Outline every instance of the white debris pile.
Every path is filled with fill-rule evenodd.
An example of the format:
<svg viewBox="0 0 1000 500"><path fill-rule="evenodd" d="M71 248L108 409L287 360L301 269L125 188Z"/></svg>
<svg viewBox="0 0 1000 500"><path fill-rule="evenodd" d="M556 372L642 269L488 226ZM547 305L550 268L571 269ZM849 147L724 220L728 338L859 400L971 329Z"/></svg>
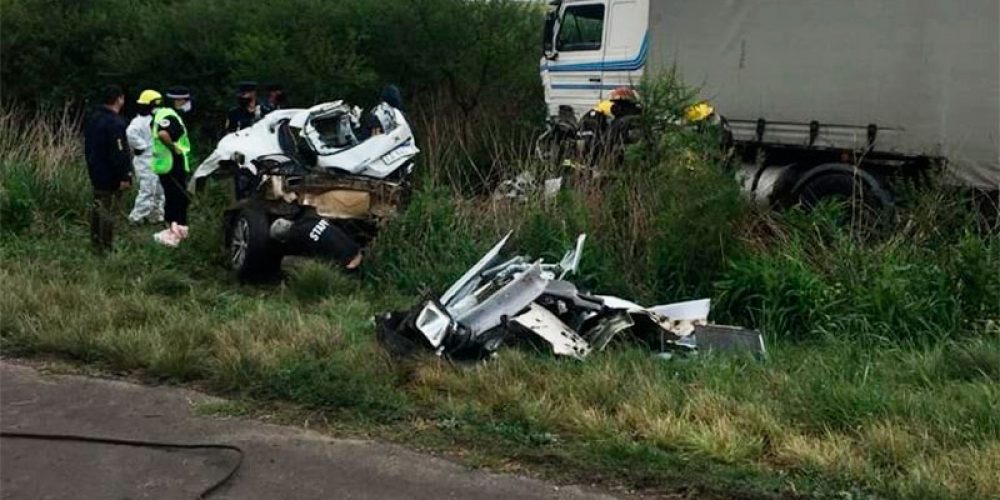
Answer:
<svg viewBox="0 0 1000 500"><path fill-rule="evenodd" d="M682 352L689 353L704 350L744 351L763 356L765 346L759 333L741 328L709 325L710 300L705 299L648 307L617 297L584 293L567 278L577 272L587 236L579 236L574 247L556 264L519 255L503 260L500 255L510 237L509 233L438 298L425 301L409 311L382 314L378 319L379 340L391 352L401 356L422 348L453 359L481 359L489 357L504 345L527 343L547 349L557 356L567 356L582 360L593 352L602 350L616 339L624 338L644 344L657 354Z"/></svg>

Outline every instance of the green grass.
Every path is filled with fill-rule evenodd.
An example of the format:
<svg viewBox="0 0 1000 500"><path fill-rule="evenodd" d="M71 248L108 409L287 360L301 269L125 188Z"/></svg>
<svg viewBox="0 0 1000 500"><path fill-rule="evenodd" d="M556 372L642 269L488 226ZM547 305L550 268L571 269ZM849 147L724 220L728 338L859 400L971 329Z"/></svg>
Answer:
<svg viewBox="0 0 1000 500"><path fill-rule="evenodd" d="M293 271L286 283L270 289L237 286L209 254L161 251L148 243L150 230L124 229L115 253L103 259L90 254L84 226L69 220L56 232L4 239L0 284L4 291L0 309L0 330L5 355L55 355L160 381L196 382L212 391L246 401L290 401L379 436L423 446L462 451L477 465L496 466L510 460L557 478L593 480L666 491L687 487L706 494L789 492L824 494L870 492L892 496L990 497L997 494L996 463L1000 456L1000 340L994 335L922 346L875 346L828 338L805 345L774 341L768 362L710 358L661 362L640 349L619 349L578 364L528 352L509 351L485 366L457 368L430 357L401 365L390 362L375 342L370 318L375 312L408 303L407 297L330 275L334 287L318 284L329 271L312 265Z"/></svg>
<svg viewBox="0 0 1000 500"><path fill-rule="evenodd" d="M31 149L30 130L22 137L4 137L5 158L0 169L0 346L5 356L52 357L152 381L194 385L235 400L199 411L237 417L274 404L342 430L444 451L472 465L538 473L549 477L704 497L789 496L988 498L1000 496L1000 310L999 236L970 230L959 200L932 193L906 213L899 232L866 243L828 224L835 216L823 213L749 217L726 185L715 191L697 188L724 182L695 137L676 136L630 159L627 167L645 171L580 183L553 202L499 203L480 198L456 198L440 179L419 191L412 205L377 239L361 277L348 277L314 262L295 263L282 283L266 287L240 286L222 266L218 215L224 186L199 197L192 206L192 238L176 251L157 247L150 240L155 229L120 226L115 250L103 258L91 252L85 223L86 181L75 150ZM716 299L716 318L760 328L768 338L768 360L707 356L663 362L639 347L619 346L581 363L510 349L483 366L454 366L432 356L401 362L391 360L375 342L373 314L412 305L418 293L441 289L508 229L516 229L514 247L537 255L557 256L579 231L591 234L579 282L587 287L654 302L709 295Z"/></svg>

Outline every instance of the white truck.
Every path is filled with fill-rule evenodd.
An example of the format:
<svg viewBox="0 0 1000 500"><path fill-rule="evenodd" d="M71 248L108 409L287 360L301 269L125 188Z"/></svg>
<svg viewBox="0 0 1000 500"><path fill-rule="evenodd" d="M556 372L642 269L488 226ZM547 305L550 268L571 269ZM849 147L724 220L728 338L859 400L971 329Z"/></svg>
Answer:
<svg viewBox="0 0 1000 500"><path fill-rule="evenodd" d="M544 33L544 54L540 67L550 117L571 111L578 118L618 86L637 86L643 76L676 68L685 84L694 88L728 121L742 165L739 176L745 189L760 205L805 202L829 196L849 196L865 189L867 199L892 204L890 178L939 165L949 182L996 194L1000 181L1000 0L708 0L556 0L551 2Z"/></svg>

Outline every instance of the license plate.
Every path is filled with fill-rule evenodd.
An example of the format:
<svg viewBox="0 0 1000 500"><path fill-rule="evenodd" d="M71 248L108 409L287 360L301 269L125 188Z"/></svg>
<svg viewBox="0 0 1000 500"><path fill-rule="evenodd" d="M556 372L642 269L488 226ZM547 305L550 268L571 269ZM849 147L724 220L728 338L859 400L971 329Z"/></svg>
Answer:
<svg viewBox="0 0 1000 500"><path fill-rule="evenodd" d="M383 158L383 162L388 165L393 163L406 156L414 154L414 148L411 146L404 146L406 147L401 147L386 154Z"/></svg>

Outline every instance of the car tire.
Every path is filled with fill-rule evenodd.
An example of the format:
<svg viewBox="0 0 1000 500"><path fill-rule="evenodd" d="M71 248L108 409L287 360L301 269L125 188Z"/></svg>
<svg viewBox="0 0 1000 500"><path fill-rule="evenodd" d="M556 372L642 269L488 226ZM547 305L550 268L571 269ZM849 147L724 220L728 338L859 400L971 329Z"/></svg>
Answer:
<svg viewBox="0 0 1000 500"><path fill-rule="evenodd" d="M244 208L228 216L225 235L227 266L235 272L240 281L249 283L272 281L280 276L282 254L270 237L270 221L268 215L263 210L252 208Z"/></svg>

